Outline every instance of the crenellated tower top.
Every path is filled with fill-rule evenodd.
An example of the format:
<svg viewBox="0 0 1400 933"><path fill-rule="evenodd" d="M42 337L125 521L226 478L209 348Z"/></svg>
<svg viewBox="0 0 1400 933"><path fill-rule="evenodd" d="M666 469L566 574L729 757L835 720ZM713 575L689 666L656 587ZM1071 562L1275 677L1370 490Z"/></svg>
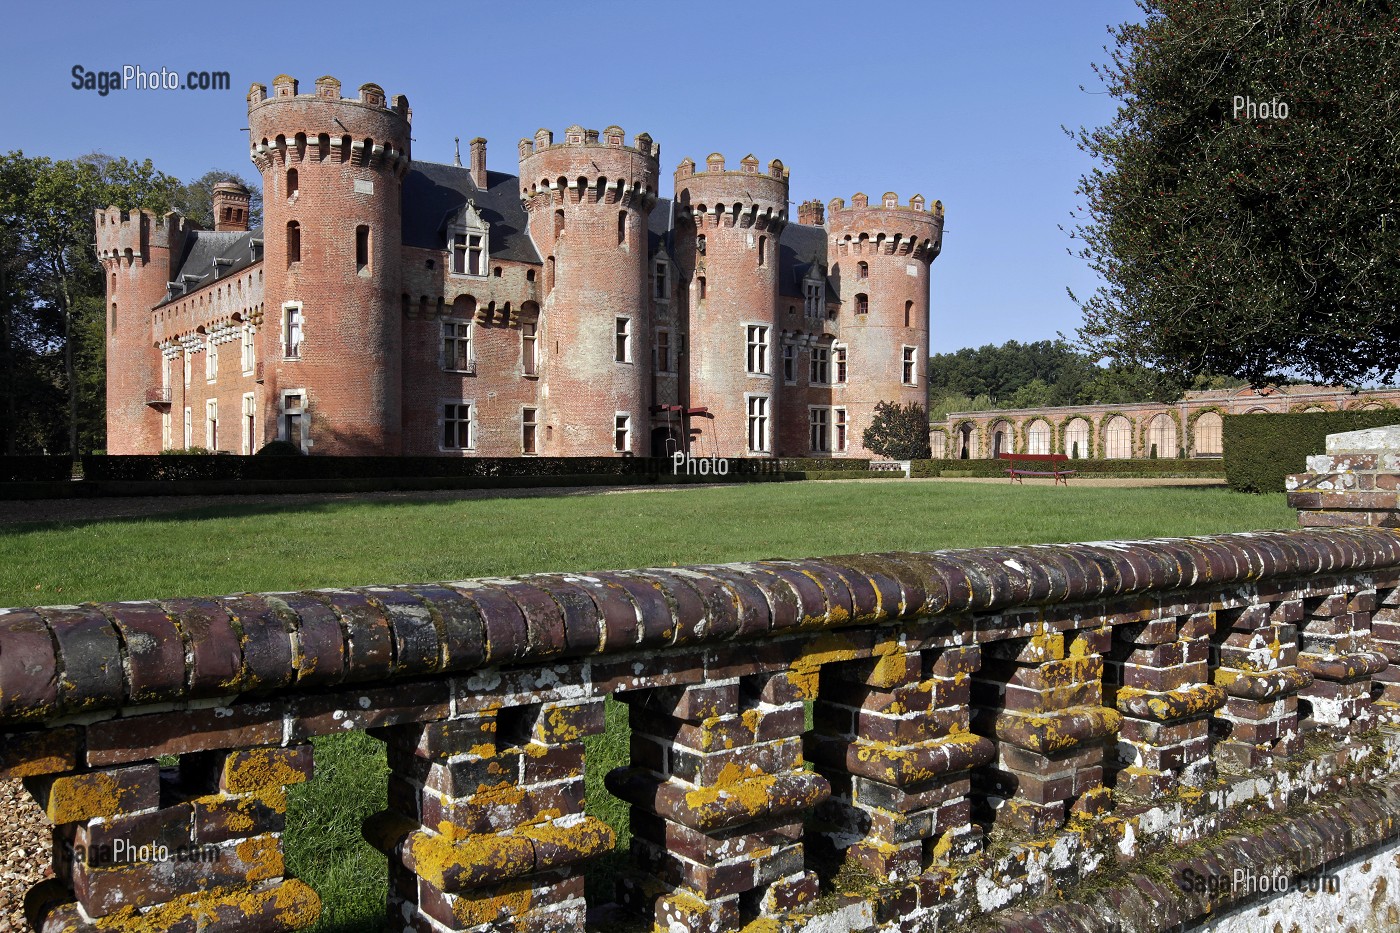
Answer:
<svg viewBox="0 0 1400 933"><path fill-rule="evenodd" d="M103 262L125 260L127 264L151 262L153 249L167 250L177 254L182 250L186 234L196 226L177 211L162 215L146 210L127 211L114 206L95 212L97 258Z"/></svg>
<svg viewBox="0 0 1400 933"><path fill-rule="evenodd" d="M770 160L765 171L760 171L760 161L751 153L741 159L737 170L727 169L725 157L720 153L712 153L707 157L704 171L696 171L696 163L687 157L677 167L674 176L678 217L695 220L697 226L761 227L778 230L786 224L789 186L789 171L779 159Z"/></svg>
<svg viewBox="0 0 1400 933"><path fill-rule="evenodd" d="M878 205L871 206L867 195L860 193L853 195L849 206L839 197L828 203L826 221L831 240L833 260L838 255L869 253L906 255L925 262L932 262L940 252L944 220L944 209L941 201L934 201L930 208L921 193L911 197L907 205L901 205L895 192L885 192Z"/></svg>
<svg viewBox="0 0 1400 933"><path fill-rule="evenodd" d="M314 93L300 94L298 80L285 74L274 79L270 95L265 85L253 83L248 94L251 158L262 171L300 161L347 161L388 170L401 177L407 172L411 156L410 126L412 115L406 96L398 95L389 100L380 85L369 83L360 86L357 98L342 97L340 80L328 75L316 80Z"/></svg>
<svg viewBox="0 0 1400 933"><path fill-rule="evenodd" d="M649 210L657 198L659 145L645 132L637 134L630 146L626 144L623 128L613 125L601 132L575 124L565 130L563 142L555 142L553 132L544 128L539 129L533 139L523 138L519 141L521 197L528 208L545 203L560 203L566 198L577 204L585 199L601 203L614 203Z"/></svg>

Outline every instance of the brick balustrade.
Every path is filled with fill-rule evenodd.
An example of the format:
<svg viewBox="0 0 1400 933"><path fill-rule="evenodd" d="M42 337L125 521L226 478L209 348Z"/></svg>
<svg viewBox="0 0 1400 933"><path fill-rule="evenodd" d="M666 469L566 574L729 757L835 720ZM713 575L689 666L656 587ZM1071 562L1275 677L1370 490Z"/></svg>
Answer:
<svg viewBox="0 0 1400 933"><path fill-rule="evenodd" d="M589 921L583 883L589 860L615 847L614 830L585 811L585 738L603 731L606 696L626 702L631 724L630 764L607 775L607 790L630 805L632 840L612 913L636 912L667 933L921 930L999 910L1008 916L1103 870L1199 841L1196 867L1285 858L1298 871L1400 832L1400 793L1375 798L1359 818L1308 832L1254 830L1249 847L1221 836L1266 817L1297 821L1295 807L1400 771L1400 739L1388 729L1400 628L1400 533L1353 527L1136 542L991 548L179 600L0 610L0 775L22 778L55 825L56 877L31 890L27 913L36 930L280 931L305 929L320 915L318 896L283 867L287 788L311 775L310 737L364 729L388 745L388 808L365 822L365 837L389 857L388 930L581 931ZM1189 920L1222 903L1143 876L1113 903ZM201 860L95 858L117 843L213 853Z"/></svg>

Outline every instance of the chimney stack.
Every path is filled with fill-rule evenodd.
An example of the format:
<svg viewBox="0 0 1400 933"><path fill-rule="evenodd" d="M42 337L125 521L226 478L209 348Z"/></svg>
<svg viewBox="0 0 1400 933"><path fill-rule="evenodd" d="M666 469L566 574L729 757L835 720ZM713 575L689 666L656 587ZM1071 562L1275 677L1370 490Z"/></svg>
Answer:
<svg viewBox="0 0 1400 933"><path fill-rule="evenodd" d="M249 215L250 191L240 183L230 180L225 180L214 185L212 193L212 206L215 231L245 232L249 230Z"/></svg>
<svg viewBox="0 0 1400 933"><path fill-rule="evenodd" d="M800 203L799 207L798 222L803 225L809 225L820 226L824 224L824 206L820 200L809 200Z"/></svg>
<svg viewBox="0 0 1400 933"><path fill-rule="evenodd" d="M470 170L473 181L478 189L486 190L488 186L486 163L486 152L487 140L482 137L475 137L470 142Z"/></svg>

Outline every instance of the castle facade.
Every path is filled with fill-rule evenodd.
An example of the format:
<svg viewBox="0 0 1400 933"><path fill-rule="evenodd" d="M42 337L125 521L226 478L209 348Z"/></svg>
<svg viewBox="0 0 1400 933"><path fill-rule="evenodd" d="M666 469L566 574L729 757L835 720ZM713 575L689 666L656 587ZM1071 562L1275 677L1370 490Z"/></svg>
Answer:
<svg viewBox="0 0 1400 933"><path fill-rule="evenodd" d="M107 277L108 451L129 454L193 447L250 454L277 438L316 454L517 455L871 456L860 441L879 401L925 404L930 265L941 249L943 208L918 196L804 202L790 217L788 168L748 156L732 168L719 153L675 168L671 198L660 196L659 145L643 132L626 143L622 129L541 131L519 142L517 175L487 170L485 139L472 139L466 166L413 161L408 102L367 83L350 99L335 78L321 77L307 95L286 75L248 95L251 156L264 181L263 227L249 229L249 192L230 182L214 190L215 230L200 230L177 214L97 212L97 248Z"/></svg>

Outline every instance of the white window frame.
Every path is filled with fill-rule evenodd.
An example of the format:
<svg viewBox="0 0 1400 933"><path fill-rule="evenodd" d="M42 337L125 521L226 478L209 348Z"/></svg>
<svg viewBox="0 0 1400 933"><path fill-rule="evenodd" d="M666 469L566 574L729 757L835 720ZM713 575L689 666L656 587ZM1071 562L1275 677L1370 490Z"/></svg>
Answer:
<svg viewBox="0 0 1400 933"><path fill-rule="evenodd" d="M282 308L282 320L281 351L283 360L301 360L303 347L305 342L305 317L303 303L299 301L285 302ZM293 322L295 326L295 343L293 339Z"/></svg>
<svg viewBox="0 0 1400 933"><path fill-rule="evenodd" d="M783 381L785 385L796 385L797 380L799 348L796 344L786 342L783 346Z"/></svg>
<svg viewBox="0 0 1400 933"><path fill-rule="evenodd" d="M193 435L192 408L187 405L184 409L183 442L182 449L189 449L192 445Z"/></svg>
<svg viewBox="0 0 1400 933"><path fill-rule="evenodd" d="M831 357L830 362L831 370L830 375L832 379L831 384L835 386L843 386L847 384L849 376L849 357L847 345L842 344L833 344L831 348Z"/></svg>
<svg viewBox="0 0 1400 933"><path fill-rule="evenodd" d="M539 321L521 321L520 327L521 337L521 373L524 378L535 379L539 378Z"/></svg>
<svg viewBox="0 0 1400 933"><path fill-rule="evenodd" d="M745 361L747 374L751 376L771 376L771 343L770 339L771 329L767 324L744 323L744 329L746 356Z"/></svg>
<svg viewBox="0 0 1400 933"><path fill-rule="evenodd" d="M162 438L162 449L171 449L172 422L170 410L166 409L161 414Z"/></svg>
<svg viewBox="0 0 1400 933"><path fill-rule="evenodd" d="M438 428L439 450L446 453L476 451L478 444L478 407L474 399L441 398L438 405ZM467 446L447 446L445 437L448 421L446 409L449 405L457 407L466 406L468 410L467 425ZM454 419L454 423L461 424L461 417Z"/></svg>
<svg viewBox="0 0 1400 933"><path fill-rule="evenodd" d="M831 355L829 346L821 345L813 345L810 349L808 373L809 373L809 385L816 386L831 386ZM820 374L824 378L817 378Z"/></svg>
<svg viewBox="0 0 1400 933"><path fill-rule="evenodd" d="M902 366L902 384L908 386L918 386L918 346L903 345L901 362ZM906 379L904 369L908 370L909 375Z"/></svg>
<svg viewBox="0 0 1400 933"><path fill-rule="evenodd" d="M306 390L302 388L289 388L280 390L279 397L277 435L279 440L291 441L287 423L287 416L296 415L300 418L302 440L301 449L307 453L313 444L310 434L309 398ZM287 401L289 397L298 397L301 402L294 408L289 408Z"/></svg>
<svg viewBox="0 0 1400 933"><path fill-rule="evenodd" d="M823 406L809 406L809 418L808 422L809 430L809 451L814 454L829 454L831 450L831 410Z"/></svg>
<svg viewBox="0 0 1400 933"><path fill-rule="evenodd" d="M170 370L171 358L162 354L162 365L161 374L162 380L161 385L163 389L169 390L171 386L170 379L171 374Z"/></svg>
<svg viewBox="0 0 1400 933"><path fill-rule="evenodd" d="M617 316L615 320L614 341L614 361L618 363L631 364L634 358L632 347L634 338L632 316ZM621 356L617 353L621 349Z"/></svg>
<svg viewBox="0 0 1400 933"><path fill-rule="evenodd" d="M439 349L441 369L445 372L476 374L476 360L474 351L475 329L474 321L460 318L448 318L441 320ZM467 352L465 369L456 365L460 354L460 346L465 343ZM449 339L453 342L455 352L449 357L447 346ZM453 329L452 335L448 336L448 327ZM461 333L465 327L465 336Z"/></svg>
<svg viewBox="0 0 1400 933"><path fill-rule="evenodd" d="M746 449L751 453L771 453L772 416L770 395L761 393L745 393L746 427ZM759 439L759 446L754 446L755 434L755 421L759 421L759 428L762 435ZM759 410L755 411L756 406Z"/></svg>
<svg viewBox="0 0 1400 933"><path fill-rule="evenodd" d="M213 383L217 381L218 367L218 345L212 335L207 335L205 339L206 371L206 383Z"/></svg>
<svg viewBox="0 0 1400 933"><path fill-rule="evenodd" d="M245 323L241 330L241 338L240 355L243 375L249 375L254 372L256 359L253 324Z"/></svg>
<svg viewBox="0 0 1400 933"><path fill-rule="evenodd" d="M239 428L241 450L243 454L248 455L255 453L256 435L256 401L254 392L243 393L240 411ZM252 432L247 431L249 419L252 419Z"/></svg>
<svg viewBox="0 0 1400 933"><path fill-rule="evenodd" d="M822 317L822 284L820 280L806 279L804 283L804 317L816 319Z"/></svg>
<svg viewBox="0 0 1400 933"><path fill-rule="evenodd" d="M489 276L490 258L489 225L479 214L473 200L469 200L446 231L448 256L446 266L449 276L463 278L483 278ZM479 263L477 272L471 272L472 237L479 237ZM464 241L461 247L462 271L457 271L458 245L456 240L461 236Z"/></svg>
<svg viewBox="0 0 1400 933"><path fill-rule="evenodd" d="M615 453L624 453L630 451L632 446L632 434L631 413L617 410L614 415L613 436ZM623 444L619 445L617 441L620 432L623 438Z"/></svg>
<svg viewBox="0 0 1400 933"><path fill-rule="evenodd" d="M183 380L186 390L190 387L192 380L192 372L193 368L192 361L192 355L187 347L185 348L182 355L183 363Z"/></svg>
<svg viewBox="0 0 1400 933"><path fill-rule="evenodd" d="M206 416L205 447L211 451L217 450L219 441L218 434L218 426L219 420L217 399L208 399L205 404Z"/></svg>
<svg viewBox="0 0 1400 933"><path fill-rule="evenodd" d="M531 406L521 406L521 451L523 456L538 456L540 445L540 430L539 408L536 404ZM534 429L533 444L534 450L526 450L525 437L526 428L532 425ZM533 412L533 420L527 420L526 412Z"/></svg>

